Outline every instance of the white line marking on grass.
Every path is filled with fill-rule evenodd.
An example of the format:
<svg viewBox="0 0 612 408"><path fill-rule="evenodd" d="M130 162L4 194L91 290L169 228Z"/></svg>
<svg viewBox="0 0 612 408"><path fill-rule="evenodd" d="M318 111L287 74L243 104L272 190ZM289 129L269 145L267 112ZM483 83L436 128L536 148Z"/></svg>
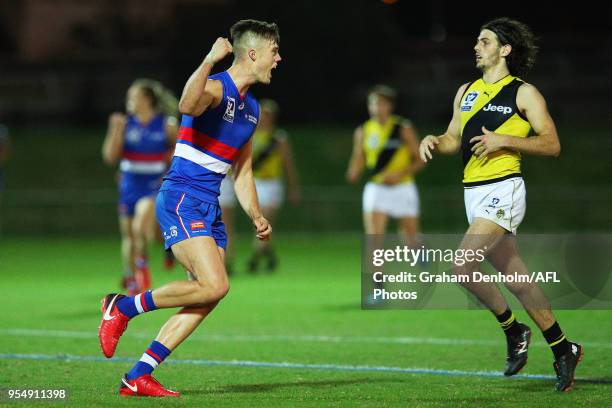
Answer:
<svg viewBox="0 0 612 408"><path fill-rule="evenodd" d="M502 372L450 370L423 368L383 366L351 365L325 364L314 364L283 362L265 362L232 360L228 361L190 359L172 359L164 362L166 364L234 367L295 369L366 372L377 372L443 376L466 377L506 378ZM55 355L49 354L26 354L0 353L0 359L28 360L41 361L84 362L96 362L135 363L136 359L120 357L114 357L110 359L99 356L70 355L62 354ZM551 375L529 374L517 374L514 378L537 380L554 380L557 378Z"/></svg>
<svg viewBox="0 0 612 408"><path fill-rule="evenodd" d="M406 344L439 345L496 346L505 345L505 341L442 338L428 337L392 337L360 336L337 336L315 335L243 335L221 334L196 334L189 337L190 341L232 342L303 342L326 343L359 343L382 344ZM97 338L97 333L93 331L72 331L14 328L12 329L0 329L0 335L27 337L81 338ZM149 339L154 337L156 333L128 332L123 336L135 338ZM612 343L596 342L584 342L583 345L587 347L612 349ZM534 342L530 346L549 347L545 342Z"/></svg>

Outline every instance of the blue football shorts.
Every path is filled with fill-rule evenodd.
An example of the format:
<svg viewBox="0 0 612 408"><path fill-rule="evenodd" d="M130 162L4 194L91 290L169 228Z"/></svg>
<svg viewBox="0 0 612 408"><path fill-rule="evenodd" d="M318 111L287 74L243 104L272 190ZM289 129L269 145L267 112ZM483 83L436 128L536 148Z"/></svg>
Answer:
<svg viewBox="0 0 612 408"><path fill-rule="evenodd" d="M158 193L156 204L156 214L165 242L165 248L168 249L176 243L196 236L211 236L215 241L217 246L225 249L227 245L227 236L224 223L221 218L221 208L217 205L202 201L183 192L172 190L163 190Z"/></svg>

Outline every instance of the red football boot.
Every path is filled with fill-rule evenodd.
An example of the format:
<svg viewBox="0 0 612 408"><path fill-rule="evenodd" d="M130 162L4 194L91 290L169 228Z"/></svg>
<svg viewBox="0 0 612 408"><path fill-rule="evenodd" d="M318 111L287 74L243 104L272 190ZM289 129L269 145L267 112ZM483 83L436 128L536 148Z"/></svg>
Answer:
<svg viewBox="0 0 612 408"><path fill-rule="evenodd" d="M179 397L180 393L165 388L154 378L150 374L146 374L131 380L128 380L126 376L122 377L119 393L121 396L166 397Z"/></svg>
<svg viewBox="0 0 612 408"><path fill-rule="evenodd" d="M113 356L120 337L125 330L130 319L120 311L116 305L117 301L126 296L119 294L110 294L101 300L102 305L101 309L103 316L99 329L99 341L104 355L108 358Z"/></svg>

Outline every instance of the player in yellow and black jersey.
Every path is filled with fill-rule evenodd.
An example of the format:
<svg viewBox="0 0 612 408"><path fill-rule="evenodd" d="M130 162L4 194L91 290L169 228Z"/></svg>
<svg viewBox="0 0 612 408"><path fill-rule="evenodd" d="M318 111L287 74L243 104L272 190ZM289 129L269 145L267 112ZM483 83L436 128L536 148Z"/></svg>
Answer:
<svg viewBox="0 0 612 408"><path fill-rule="evenodd" d="M413 176L424 167L424 163L418 155L418 137L415 129L410 121L394 114L396 91L388 86L378 85L370 90L367 101L370 118L355 130L352 154L346 176L349 183L357 183L365 169L367 180L363 193L363 220L366 234L381 235L385 233L389 218L397 219L400 234L404 237L408 245L415 247L421 246L418 240L420 211L419 196ZM378 284L378 288L382 288L382 284Z"/></svg>
<svg viewBox="0 0 612 408"><path fill-rule="evenodd" d="M279 108L277 103L270 99L261 99L260 104L260 117L258 126L253 136L252 166L254 179L261 209L266 219L273 223L285 197L285 184L287 187L287 196L291 204L297 204L300 199L300 190L299 179L290 142L286 131L277 127ZM267 271L272 273L278 266L278 257L270 241L255 240L254 245L254 250L248 262L248 272L253 273L259 269L260 261L265 261Z"/></svg>
<svg viewBox="0 0 612 408"><path fill-rule="evenodd" d="M514 235L525 214L525 187L521 172L521 154L548 156L559 156L560 145L555 125L548 111L545 100L537 89L520 78L534 65L537 49L534 36L528 26L514 20L501 17L482 26L475 47L476 66L482 71L482 77L461 86L455 96L453 115L447 130L442 136L426 136L420 144L420 156L426 161L432 159L432 153L451 154L461 151L463 163L464 198L469 227L461 245L464 250L488 249L486 258L499 272L527 274L527 268L520 257ZM552 313L548 299L535 283L516 283L505 285L520 301L543 333L555 356L554 365L558 380L556 386L557 391L570 391L574 384L574 371L583 353L582 345L568 341ZM505 375L514 375L526 364L531 332L528 326L517 321L498 287L494 283L471 284L465 286L495 314L507 337L508 353ZM479 269L479 263L475 262L456 267L455 273L471 275ZM531 128L534 135L528 138Z"/></svg>
<svg viewBox="0 0 612 408"><path fill-rule="evenodd" d="M419 198L413 176L425 166L418 154L418 138L415 130L410 121L393 114L396 96L396 91L388 86L377 85L368 93L368 110L371 118L357 128L354 133L353 149L347 173L347 180L352 183L356 183L366 169L367 181L364 189L363 198L364 228L367 234L385 234L389 217L397 219L400 232L410 241L415 241L419 228Z"/></svg>

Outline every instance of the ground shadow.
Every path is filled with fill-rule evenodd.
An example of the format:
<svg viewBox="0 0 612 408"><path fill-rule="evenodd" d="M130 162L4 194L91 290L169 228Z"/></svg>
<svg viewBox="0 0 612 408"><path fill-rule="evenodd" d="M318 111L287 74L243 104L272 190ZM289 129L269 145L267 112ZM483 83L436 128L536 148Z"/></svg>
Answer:
<svg viewBox="0 0 612 408"><path fill-rule="evenodd" d="M386 383L398 382L400 383L409 381L409 378L402 379L398 378L390 378L386 379L365 377L366 378L339 380L300 381L277 383L234 384L224 386L211 390L185 390L180 392L186 395L209 394L251 393L261 393L274 391L278 389L292 387L317 387L342 386L366 383L370 384L375 382Z"/></svg>

